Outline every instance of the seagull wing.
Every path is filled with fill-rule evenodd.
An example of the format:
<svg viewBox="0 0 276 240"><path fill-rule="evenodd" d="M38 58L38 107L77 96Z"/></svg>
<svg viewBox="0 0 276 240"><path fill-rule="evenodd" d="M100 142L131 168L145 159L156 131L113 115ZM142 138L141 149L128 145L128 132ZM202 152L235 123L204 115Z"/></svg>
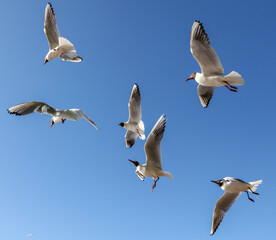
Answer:
<svg viewBox="0 0 276 240"><path fill-rule="evenodd" d="M205 31L202 25L199 21L195 21L192 27L191 34L190 44L191 52L192 54L199 64L202 72L205 76L222 75L224 74L224 70L220 61L214 49L210 46L210 42L208 36Z"/></svg>
<svg viewBox="0 0 276 240"><path fill-rule="evenodd" d="M76 52L74 45L68 40L66 38L60 37L59 38L59 45L65 53L60 56L62 60L73 62L79 62L83 60Z"/></svg>
<svg viewBox="0 0 276 240"><path fill-rule="evenodd" d="M225 192L224 194L217 202L214 209L213 216L212 225L210 235L213 235L222 221L225 215L230 208L237 199L240 196L241 192L235 193L229 193Z"/></svg>
<svg viewBox="0 0 276 240"><path fill-rule="evenodd" d="M161 149L161 142L163 137L167 119L166 120L166 116L162 115L156 123L152 130L147 138L144 149L145 150L146 158L146 164L147 166L151 166L160 170L162 170L162 166Z"/></svg>
<svg viewBox="0 0 276 240"><path fill-rule="evenodd" d="M56 115L56 109L55 109L51 107L47 104L43 102L33 101L31 102L29 102L16 105L8 109L8 111L10 114L21 115L27 115L34 112L38 112L44 114L48 114L53 116Z"/></svg>
<svg viewBox="0 0 276 240"><path fill-rule="evenodd" d="M86 119L86 120L94 126L97 130L99 129L95 123L86 115L84 114L82 110L78 109L71 109L67 110L60 110L59 117L63 118L64 119L75 121L76 121L82 118Z"/></svg>
<svg viewBox="0 0 276 240"><path fill-rule="evenodd" d="M44 31L48 40L50 50L51 49L56 48L58 45L59 47L59 37L60 35L56 21L56 17L52 6L50 3L48 3L45 10L44 27Z"/></svg>
<svg viewBox="0 0 276 240"><path fill-rule="evenodd" d="M197 88L198 92L199 99L201 103L204 108L207 108L211 99L213 95L213 92L216 87L207 87L199 84Z"/></svg>
<svg viewBox="0 0 276 240"><path fill-rule="evenodd" d="M93 125L98 131L99 129L98 127L87 115L83 114L83 118Z"/></svg>
<svg viewBox="0 0 276 240"><path fill-rule="evenodd" d="M127 121L132 122L139 123L139 120L140 122L142 116L141 109L141 97L139 87L137 84L134 84L129 101L128 108L129 106L129 120Z"/></svg>
<svg viewBox="0 0 276 240"><path fill-rule="evenodd" d="M130 147L130 148L134 145L136 140L138 136L138 133L128 130L126 133L125 138L126 147Z"/></svg>

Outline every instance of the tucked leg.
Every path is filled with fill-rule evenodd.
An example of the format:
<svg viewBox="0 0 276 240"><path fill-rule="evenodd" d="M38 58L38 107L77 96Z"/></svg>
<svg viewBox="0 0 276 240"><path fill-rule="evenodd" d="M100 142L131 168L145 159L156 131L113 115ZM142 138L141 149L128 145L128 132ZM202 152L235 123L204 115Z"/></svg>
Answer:
<svg viewBox="0 0 276 240"><path fill-rule="evenodd" d="M251 192L252 193L256 195L259 195L259 193L255 192L252 191L250 187L249 189Z"/></svg>
<svg viewBox="0 0 276 240"><path fill-rule="evenodd" d="M229 90L233 92L237 92L237 90L233 89L231 89L228 85L224 85L225 87L229 89Z"/></svg>
<svg viewBox="0 0 276 240"><path fill-rule="evenodd" d="M153 192L153 191L156 186L156 184L159 179L159 176L155 181L154 179L154 184L153 184L151 192Z"/></svg>
<svg viewBox="0 0 276 240"><path fill-rule="evenodd" d="M222 81L225 83L230 87L234 89L238 89L238 88L234 86L229 84L227 81Z"/></svg>
<svg viewBox="0 0 276 240"><path fill-rule="evenodd" d="M254 202L254 200L253 199L249 197L249 195L248 191L246 191L248 198L250 201Z"/></svg>

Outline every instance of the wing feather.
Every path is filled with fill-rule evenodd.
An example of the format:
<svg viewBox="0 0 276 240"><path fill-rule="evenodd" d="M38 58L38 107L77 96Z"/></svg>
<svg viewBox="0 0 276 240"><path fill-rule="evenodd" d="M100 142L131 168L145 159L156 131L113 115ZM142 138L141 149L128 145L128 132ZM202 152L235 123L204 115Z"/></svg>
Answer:
<svg viewBox="0 0 276 240"><path fill-rule="evenodd" d="M86 115L84 114L82 110L78 109L71 109L67 110L60 110L59 115L59 117L69 120L76 121L82 118L83 118L93 125L97 130L99 129L95 123Z"/></svg>
<svg viewBox="0 0 276 240"><path fill-rule="evenodd" d="M224 194L217 202L214 209L213 216L212 225L210 235L213 235L216 231L218 227L219 226L228 210L230 209L233 204L237 199L240 196L241 192L235 193L229 193L225 192Z"/></svg>
<svg viewBox="0 0 276 240"><path fill-rule="evenodd" d="M222 75L224 74L224 70L215 50L210 46L210 42L208 36L203 27L202 23L198 22L200 21L195 21L192 27L191 34L190 44L191 52L192 54L199 64L202 72L205 76Z"/></svg>
<svg viewBox="0 0 276 240"><path fill-rule="evenodd" d="M164 134L167 118L166 120L166 116L162 115L161 116L151 131L148 137L147 138L144 148L146 155L146 162L147 166L155 166L153 167L160 169L158 170L162 170L162 166L161 147L161 142Z"/></svg>
<svg viewBox="0 0 276 240"><path fill-rule="evenodd" d="M125 138L126 147L127 147L131 148L135 143L136 140L138 136L138 133L128 130L126 133Z"/></svg>
<svg viewBox="0 0 276 240"><path fill-rule="evenodd" d="M44 31L48 40L50 50L51 49L56 48L58 45L59 47L59 39L60 35L56 21L56 17L52 6L50 2L46 6L45 10L44 25Z"/></svg>
<svg viewBox="0 0 276 240"><path fill-rule="evenodd" d="M14 106L8 109L8 111L10 114L21 115L26 115L30 114L34 112L38 112L44 114L48 114L54 116L56 113L56 109L53 108L44 102L32 101L33 102L22 103Z"/></svg>
<svg viewBox="0 0 276 240"><path fill-rule="evenodd" d="M207 108L211 99L213 95L213 92L216 87L207 87L199 84L197 88L198 92L199 99L201 103L204 108Z"/></svg>
<svg viewBox="0 0 276 240"><path fill-rule="evenodd" d="M139 123L141 119L142 115L141 110L141 97L139 87L137 84L134 84L129 101L128 108L129 106L129 120L127 121L132 122Z"/></svg>

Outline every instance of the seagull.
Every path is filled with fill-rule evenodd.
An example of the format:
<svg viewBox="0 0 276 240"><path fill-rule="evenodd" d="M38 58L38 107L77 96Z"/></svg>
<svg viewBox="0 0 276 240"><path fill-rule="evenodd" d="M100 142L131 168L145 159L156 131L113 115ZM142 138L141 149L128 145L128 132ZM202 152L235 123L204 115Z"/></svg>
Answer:
<svg viewBox="0 0 276 240"><path fill-rule="evenodd" d="M89 117L84 114L82 110L78 109L61 110L52 108L52 107L45 103L44 102L32 101L33 102L28 102L19 104L7 109L10 114L21 115L27 115L35 112L39 112L39 113L52 115L50 128L51 127L56 123L60 122L64 123L65 120L69 120L76 121L82 118L86 119L86 120L94 126L97 130L99 129L96 125Z"/></svg>
<svg viewBox="0 0 276 240"><path fill-rule="evenodd" d="M186 81L193 79L199 84L197 88L200 102L205 109L208 105L213 95L213 92L217 87L224 86L233 92L237 92L237 87L232 85L244 85L245 83L243 79L239 73L232 71L229 75L224 76L224 70L215 50L210 46L210 42L208 36L203 27L202 23L196 20L193 24L191 31L190 48L192 54L199 64L201 69L201 73L196 72L191 74L189 78Z"/></svg>
<svg viewBox="0 0 276 240"><path fill-rule="evenodd" d="M225 191L224 195L218 200L216 204L214 209L213 216L212 225L210 235L213 235L217 229L224 217L227 212L238 198L242 192L246 192L247 196L250 201L254 202L254 200L253 199L249 197L249 195L248 191L256 195L260 195L259 194L255 192L257 188L258 185L262 183L262 179L254 182L245 182L242 180L236 178L230 177L226 177L220 180L212 181L210 181L216 183L221 189Z"/></svg>
<svg viewBox="0 0 276 240"><path fill-rule="evenodd" d="M125 134L125 139L126 147L130 147L131 148L134 144L138 136L139 136L140 139L144 140L145 136L144 132L145 130L143 121L141 120L142 116L141 109L141 97L139 87L137 84L134 84L129 101L128 105L129 109L129 117L128 121L124 123L124 122L119 123L120 126L127 129L126 136Z"/></svg>
<svg viewBox="0 0 276 240"><path fill-rule="evenodd" d="M77 54L73 44L68 40L66 38L60 37L60 35L56 21L56 17L52 6L50 2L46 6L45 12L44 25L44 31L48 40L49 46L49 51L46 56L44 60L44 65L49 61L58 57L59 57L63 60L69 61L72 62L78 62L82 61L82 58Z"/></svg>
<svg viewBox="0 0 276 240"><path fill-rule="evenodd" d="M133 163L136 168L136 175L143 181L144 181L144 177L152 177L154 181L151 192L152 191L153 191L160 176L163 176L173 178L172 174L168 172L162 171L161 146L161 142L163 137L167 119L166 120L166 116L162 115L161 116L153 128L148 136L145 144L144 149L146 156L146 163L142 165L137 161L134 161L129 159L129 161Z"/></svg>

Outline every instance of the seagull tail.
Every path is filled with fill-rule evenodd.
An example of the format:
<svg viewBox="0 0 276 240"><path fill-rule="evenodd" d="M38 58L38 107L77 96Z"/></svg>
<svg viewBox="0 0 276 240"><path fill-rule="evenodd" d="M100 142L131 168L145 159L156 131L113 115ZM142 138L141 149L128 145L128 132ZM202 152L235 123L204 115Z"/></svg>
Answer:
<svg viewBox="0 0 276 240"><path fill-rule="evenodd" d="M232 72L224 77L224 80L228 82L231 85L238 85L236 86L244 85L245 83L245 82L240 74L234 71L232 71Z"/></svg>
<svg viewBox="0 0 276 240"><path fill-rule="evenodd" d="M170 172L162 171L160 175L160 176L171 177L169 178L174 178L172 174Z"/></svg>
<svg viewBox="0 0 276 240"><path fill-rule="evenodd" d="M249 184L251 185L251 189L254 193L257 189L257 186L261 184L262 182L262 180L260 180L253 182L249 182Z"/></svg>

